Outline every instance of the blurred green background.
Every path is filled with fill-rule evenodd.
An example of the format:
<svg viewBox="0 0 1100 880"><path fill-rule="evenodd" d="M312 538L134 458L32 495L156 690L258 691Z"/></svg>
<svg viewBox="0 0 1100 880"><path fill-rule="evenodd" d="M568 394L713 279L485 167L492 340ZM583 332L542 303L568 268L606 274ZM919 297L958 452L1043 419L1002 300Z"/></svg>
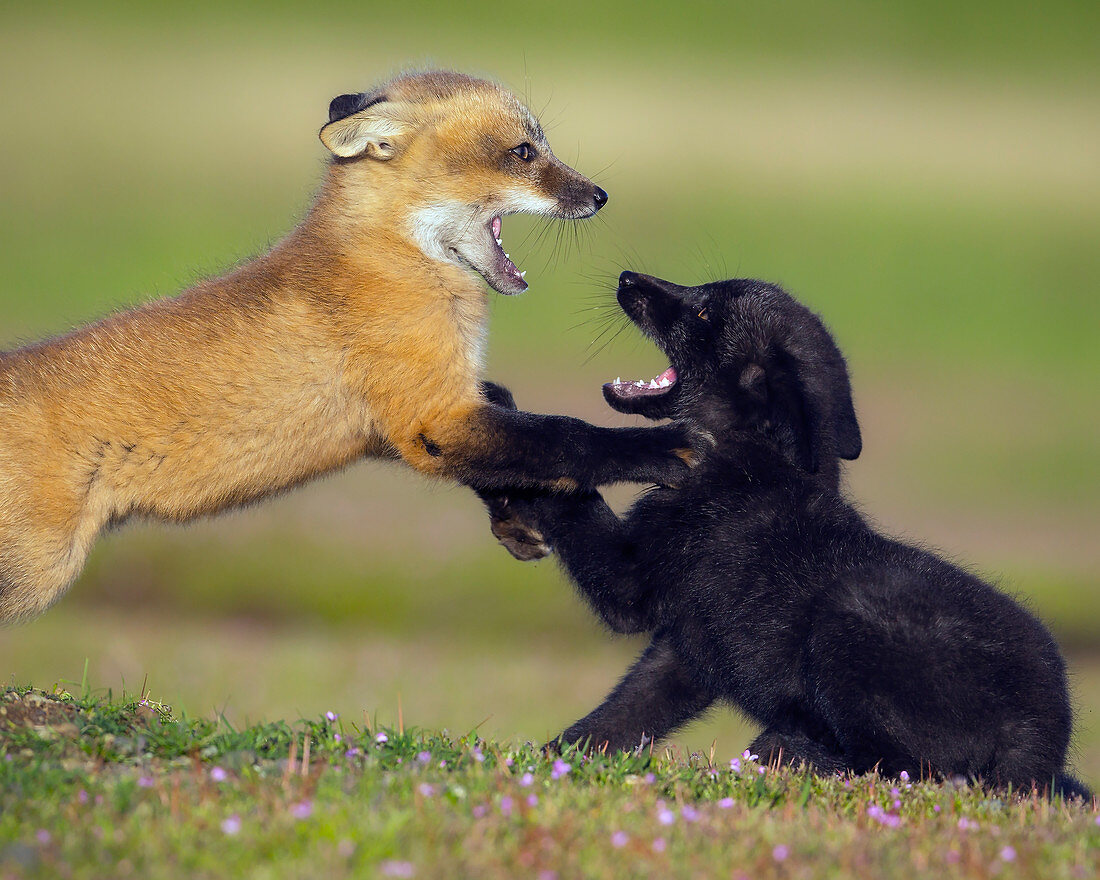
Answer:
<svg viewBox="0 0 1100 880"><path fill-rule="evenodd" d="M732 3L377 4L317 1L310 4L198 2L172 8L133 3L4 5L0 13L0 341L7 348L183 286L264 250L304 214L326 158L316 136L331 96L364 88L406 66L448 65L497 78L524 96L543 120L557 153L606 187L612 201L596 220L563 234L535 220L509 219L504 239L533 284L523 298L494 298L490 376L508 382L525 408L571 413L610 425L629 423L603 407L598 385L613 375L652 376L666 365L632 330L602 337L617 271L630 266L684 282L747 274L781 282L825 315L850 358L866 453L848 469L852 492L882 529L926 541L1025 597L1053 626L1070 655L1080 716L1079 763L1084 776L1100 784L1100 501L1100 4L1081 2L813 2ZM136 690L146 677L155 697L197 713L217 708L236 721L333 710L419 724L536 740L554 733L595 705L641 644L602 633L549 561L522 567L493 544L478 503L462 489L430 484L394 466L364 464L264 505L186 528L133 525L103 540L73 591L42 619L0 632L0 673L42 686L80 677L86 657L93 684ZM739 752L751 732L725 710L677 738L685 747Z"/></svg>

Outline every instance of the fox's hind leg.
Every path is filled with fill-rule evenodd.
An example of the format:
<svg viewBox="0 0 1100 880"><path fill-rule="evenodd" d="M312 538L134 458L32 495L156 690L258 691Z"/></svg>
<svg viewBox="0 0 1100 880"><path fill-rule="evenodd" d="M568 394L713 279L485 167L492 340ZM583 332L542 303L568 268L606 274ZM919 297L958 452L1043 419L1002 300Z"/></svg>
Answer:
<svg viewBox="0 0 1100 880"><path fill-rule="evenodd" d="M770 765L787 765L796 767L801 764L811 765L819 774L828 774L842 772L849 768L842 755L833 749L803 732L782 732L771 728L762 732L749 747L750 753L758 755L761 762Z"/></svg>
<svg viewBox="0 0 1100 880"><path fill-rule="evenodd" d="M568 728L559 738L566 744L580 743L590 749L609 751L630 750L661 739L705 710L714 698L693 682L686 669L667 641L656 638L601 705L591 713Z"/></svg>

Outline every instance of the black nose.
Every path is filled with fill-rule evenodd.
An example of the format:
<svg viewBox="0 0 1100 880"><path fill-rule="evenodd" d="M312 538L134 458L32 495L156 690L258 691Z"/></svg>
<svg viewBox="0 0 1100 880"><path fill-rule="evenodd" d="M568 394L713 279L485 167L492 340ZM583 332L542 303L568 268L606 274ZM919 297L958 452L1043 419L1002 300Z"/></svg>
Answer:
<svg viewBox="0 0 1100 880"><path fill-rule="evenodd" d="M608 202L608 195L606 191L599 187L596 187L594 193L594 200L596 211L600 210Z"/></svg>
<svg viewBox="0 0 1100 880"><path fill-rule="evenodd" d="M628 270L622 272L619 277L619 287L626 287L633 286L637 279L637 274Z"/></svg>

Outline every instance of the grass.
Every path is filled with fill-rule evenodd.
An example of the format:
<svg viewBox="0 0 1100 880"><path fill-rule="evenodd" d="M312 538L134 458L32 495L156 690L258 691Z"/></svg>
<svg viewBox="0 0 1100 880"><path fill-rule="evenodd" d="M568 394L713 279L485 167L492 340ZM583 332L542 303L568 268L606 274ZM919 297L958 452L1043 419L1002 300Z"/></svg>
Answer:
<svg viewBox="0 0 1100 880"><path fill-rule="evenodd" d="M368 717L344 720L333 713L311 719L234 728L220 719L181 717L149 698L94 695L84 682L75 695L9 688L0 701L0 867L5 877L297 877L699 877L911 877L938 870L959 877L1016 876L1083 878L1100 872L1100 816L1096 807L997 792L962 784L866 777L825 779L800 770L767 768L744 756L732 762L672 751L584 758L568 751L560 758L529 744L486 741L477 734L378 726Z"/></svg>

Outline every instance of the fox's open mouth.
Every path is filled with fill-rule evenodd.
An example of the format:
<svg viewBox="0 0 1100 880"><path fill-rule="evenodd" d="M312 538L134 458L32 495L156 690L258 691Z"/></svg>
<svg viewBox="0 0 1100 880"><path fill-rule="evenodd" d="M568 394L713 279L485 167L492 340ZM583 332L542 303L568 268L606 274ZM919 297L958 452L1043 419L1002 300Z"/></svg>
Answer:
<svg viewBox="0 0 1100 880"><path fill-rule="evenodd" d="M659 376L651 380L624 381L619 377L613 382L607 383L604 387L607 393L623 401L633 400L639 398L661 397L669 393L676 384L677 380L677 373L675 368L671 366Z"/></svg>
<svg viewBox="0 0 1100 880"><path fill-rule="evenodd" d="M502 236L502 215L497 215L492 217L485 228L487 243L480 252L479 259L466 259L470 264L486 281L492 288L502 294L513 295L526 291L528 286L524 278L526 271L520 271L503 248Z"/></svg>

